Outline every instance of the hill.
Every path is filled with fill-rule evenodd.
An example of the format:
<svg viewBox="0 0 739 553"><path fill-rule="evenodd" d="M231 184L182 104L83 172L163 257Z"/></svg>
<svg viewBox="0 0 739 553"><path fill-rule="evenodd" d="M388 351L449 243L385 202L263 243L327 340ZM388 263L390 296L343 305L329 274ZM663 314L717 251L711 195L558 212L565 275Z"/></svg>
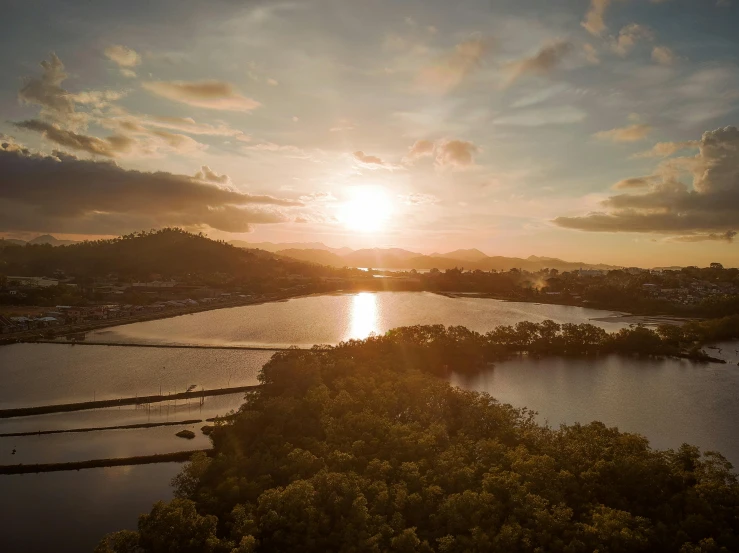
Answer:
<svg viewBox="0 0 739 553"><path fill-rule="evenodd" d="M341 268L347 266L345 259L338 255L329 251L318 249L286 249L275 252L279 255L306 262L315 263L322 265Z"/></svg>
<svg viewBox="0 0 739 553"><path fill-rule="evenodd" d="M382 248L362 249L354 251L347 248L329 248L321 243L295 243L291 244L251 243L233 241L232 244L242 247L259 248L268 251L273 251L281 255L303 261L334 267L366 267L384 269L425 270L436 269L443 270L461 268L466 270L501 271L508 271L514 268L534 272L544 269L555 269L561 272L567 272L582 269L613 270L621 267L609 265L567 261L556 258L531 256L527 258L496 256L488 256L478 249L465 249L427 255L399 248Z"/></svg>
<svg viewBox="0 0 739 553"><path fill-rule="evenodd" d="M407 261L422 254L398 248L373 248L371 249L363 249L357 250L347 255L342 256L347 266L356 267L385 268L413 268L408 266Z"/></svg>
<svg viewBox="0 0 739 553"><path fill-rule="evenodd" d="M333 253L337 255L344 255L354 252L351 248L346 247L338 248L332 248L320 242L310 242L304 243L300 242L288 243L279 243L265 242L253 243L237 240L233 240L229 242L233 246L249 249L259 249L274 253L284 250L321 250Z"/></svg>
<svg viewBox="0 0 739 553"><path fill-rule="evenodd" d="M430 256L434 257L452 259L470 262L478 262L488 257L486 254L477 249L460 249L448 253L442 254L435 253Z"/></svg>
<svg viewBox="0 0 739 553"><path fill-rule="evenodd" d="M173 228L132 234L109 240L90 241L54 247L50 244L29 244L23 247L5 247L0 252L0 273L42 276L61 271L66 274L87 277L99 277L114 273L122 277L147 279L156 274L161 278L176 278L185 275L206 275L220 274L232 278L257 278L289 274L316 274L327 270L322 268L282 258L266 252L252 252L218 241Z"/></svg>
<svg viewBox="0 0 739 553"><path fill-rule="evenodd" d="M17 239L2 239L4 242L21 246L28 244L36 245L37 244L47 244L53 246L69 245L78 243L77 241L69 240L60 240L49 234L38 236L28 241Z"/></svg>

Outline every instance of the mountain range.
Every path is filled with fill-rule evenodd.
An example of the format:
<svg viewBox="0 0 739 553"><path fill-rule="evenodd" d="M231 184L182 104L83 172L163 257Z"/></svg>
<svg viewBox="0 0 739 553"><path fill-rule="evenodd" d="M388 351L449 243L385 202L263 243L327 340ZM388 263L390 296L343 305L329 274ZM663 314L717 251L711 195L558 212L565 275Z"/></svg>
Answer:
<svg viewBox="0 0 739 553"><path fill-rule="evenodd" d="M27 244L49 244L53 246L57 246L68 245L78 243L77 241L67 240L60 240L51 235L41 235L32 239L33 240L26 241L18 239L12 239L4 238L4 242L16 245L23 246Z"/></svg>
<svg viewBox="0 0 739 553"><path fill-rule="evenodd" d="M609 265L566 261L556 258L532 256L525 258L490 256L476 249L461 249L446 253L435 253L428 255L397 248L379 248L352 250L348 248L332 248L320 243L251 243L239 241L231 241L233 245L250 249L265 249L276 254L302 261L335 267L361 267L387 269L428 270L435 268L441 270L460 268L467 270L492 270L505 271L515 268L534 272L545 268L569 271L584 269L610 270L621 267Z"/></svg>

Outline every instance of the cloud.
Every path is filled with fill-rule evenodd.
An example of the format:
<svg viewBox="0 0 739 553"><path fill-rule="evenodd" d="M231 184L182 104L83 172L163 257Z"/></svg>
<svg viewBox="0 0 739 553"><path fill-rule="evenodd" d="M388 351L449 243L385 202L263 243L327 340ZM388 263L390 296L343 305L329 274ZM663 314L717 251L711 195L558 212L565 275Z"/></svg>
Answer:
<svg viewBox="0 0 739 553"><path fill-rule="evenodd" d="M149 81L142 84L143 88L156 95L192 106L210 109L246 112L251 111L261 106L259 102L241 95L229 82L212 81Z"/></svg>
<svg viewBox="0 0 739 553"><path fill-rule="evenodd" d="M734 238L737 236L737 231L728 231L721 234L710 233L708 234L700 234L684 235L671 238L670 241L681 242L690 242L713 241L720 241L729 243L733 243Z"/></svg>
<svg viewBox="0 0 739 553"><path fill-rule="evenodd" d="M150 130L149 134L160 139L171 149L180 153L185 153L208 149L207 146L185 135L173 133L162 130Z"/></svg>
<svg viewBox="0 0 739 553"><path fill-rule="evenodd" d="M411 147L406 155L403 159L403 163L413 163L420 158L433 155L435 145L433 141L427 140L417 140Z"/></svg>
<svg viewBox="0 0 739 553"><path fill-rule="evenodd" d="M437 142L435 152L435 162L438 168L457 168L461 169L469 167L474 164L474 154L480 150L471 142L459 140L446 140Z"/></svg>
<svg viewBox="0 0 739 553"><path fill-rule="evenodd" d="M612 44L611 47L614 52L623 57L625 57L634 47L639 40L654 40L654 33L650 28L636 23L632 23L622 28L618 36Z"/></svg>
<svg viewBox="0 0 739 553"><path fill-rule="evenodd" d="M195 174L195 178L202 181L211 182L219 184L231 184L230 176L223 174L219 174L212 170L207 165L203 165L200 170Z"/></svg>
<svg viewBox="0 0 739 553"><path fill-rule="evenodd" d="M121 135L115 135L102 139L96 137L84 135L62 129L55 125L38 120L28 120L14 123L15 127L40 133L46 139L62 146L76 150L111 158L116 157L131 150L135 141L128 137Z"/></svg>
<svg viewBox="0 0 739 553"><path fill-rule="evenodd" d="M642 141L652 130L651 126L644 124L634 124L629 126L621 128L617 128L606 131L602 131L594 134L593 136L601 140L608 140L619 143Z"/></svg>
<svg viewBox="0 0 739 553"><path fill-rule="evenodd" d="M584 28L591 34L595 36L600 36L606 28L604 21L604 16L607 9L611 5L611 0L591 0L590 6L581 25Z"/></svg>
<svg viewBox="0 0 739 553"><path fill-rule="evenodd" d="M278 144L270 142L264 142L246 146L242 148L245 153L256 152L268 152L272 153L283 152L289 157L297 159L305 159L312 160L313 158L310 154L298 146L286 144Z"/></svg>
<svg viewBox="0 0 739 553"><path fill-rule="evenodd" d="M141 64L141 56L134 50L122 45L111 45L105 49L104 53L107 58L117 64L122 75L129 78L136 78L136 72L132 69Z"/></svg>
<svg viewBox="0 0 739 553"><path fill-rule="evenodd" d="M627 189L640 189L649 187L652 184L657 181L659 177L651 176L644 177L638 177L628 178L620 181L613 185L613 188L618 190Z"/></svg>
<svg viewBox="0 0 739 553"><path fill-rule="evenodd" d="M464 169L474 165L474 154L479 151L479 148L471 142L454 139L446 139L444 140L438 140L434 142L429 140L419 140L414 143L402 160L404 164L411 165L421 158L428 157L434 157L434 163L437 169Z"/></svg>
<svg viewBox="0 0 739 553"><path fill-rule="evenodd" d="M699 152L695 157L678 158L661 163L655 180L643 194L619 194L606 199L602 204L606 211L578 217L558 217L554 223L565 228L601 232L633 232L670 234L693 236L692 240L697 240L702 236L704 240L715 240L716 234L732 238L739 221L739 130L735 127L725 127L704 133L698 144ZM678 177L687 172L692 178L692 187L680 181Z"/></svg>
<svg viewBox="0 0 739 553"><path fill-rule="evenodd" d="M418 83L422 89L432 92L447 93L460 85L464 79L478 69L484 56L490 47L490 41L479 38L475 38L457 44L452 52L440 58L433 64L423 68L418 76Z"/></svg>
<svg viewBox="0 0 739 553"><path fill-rule="evenodd" d="M192 177L164 172L146 172L127 170L113 163L78 159L70 155L48 156L10 150L3 146L0 150L0 231L48 231L91 234L115 234L168 225L192 227L208 227L229 232L247 232L252 224L279 222L289 219L279 208L303 205L299 202L262 195L251 195Z"/></svg>
<svg viewBox="0 0 739 553"><path fill-rule="evenodd" d="M176 130L190 134L199 135L226 136L235 137L239 140L247 142L251 139L241 131L230 127L222 123L215 125L201 123L197 123L194 119L187 117L154 116L144 119L143 123L152 126Z"/></svg>
<svg viewBox="0 0 739 553"><path fill-rule="evenodd" d="M55 54L51 53L48 61L44 60L40 64L43 70L41 77L30 77L25 79L18 95L20 101L27 104L37 105L41 107L41 117L57 124L77 130L85 126L88 117L84 114L76 112L74 96L60 86L67 77L63 63Z"/></svg>
<svg viewBox="0 0 739 553"><path fill-rule="evenodd" d="M631 157L638 159L642 158L663 157L668 157L682 150L692 148L696 148L700 145L698 141L684 141L682 142L663 142L655 144L652 149L635 154Z"/></svg>
<svg viewBox="0 0 739 553"><path fill-rule="evenodd" d="M70 95L71 99L76 103L90 106L94 108L99 109L106 107L112 103L126 96L126 92L110 90L97 91L92 90L90 91L85 91L75 94Z"/></svg>
<svg viewBox="0 0 739 553"><path fill-rule="evenodd" d="M116 63L119 67L126 68L133 68L141 63L141 56L134 50L121 45L111 45L105 49L104 53L107 58Z"/></svg>
<svg viewBox="0 0 739 553"><path fill-rule="evenodd" d="M669 48L665 46L655 46L652 51L652 60L659 64L664 65L671 65L675 63L676 59L674 52Z"/></svg>
<svg viewBox="0 0 739 553"><path fill-rule="evenodd" d="M508 86L521 77L528 74L541 75L546 75L559 65L562 60L572 49L572 43L565 41L558 41L543 47L533 56L509 63L505 68L508 75L504 86Z"/></svg>
<svg viewBox="0 0 739 553"><path fill-rule="evenodd" d="M386 166L386 163L380 158L376 156L368 155L361 151L357 151L353 153L353 157L358 161L366 165L371 165Z"/></svg>
<svg viewBox="0 0 739 553"><path fill-rule="evenodd" d="M428 205L437 203L440 200L435 196L430 194L418 193L412 193L405 195L398 195L398 198L404 203L408 205Z"/></svg>

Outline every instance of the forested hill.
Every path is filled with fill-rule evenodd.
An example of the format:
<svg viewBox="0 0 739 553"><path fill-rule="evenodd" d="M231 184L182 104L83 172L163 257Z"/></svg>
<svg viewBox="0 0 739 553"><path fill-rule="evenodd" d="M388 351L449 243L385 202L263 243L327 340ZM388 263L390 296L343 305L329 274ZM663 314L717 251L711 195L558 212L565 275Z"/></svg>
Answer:
<svg viewBox="0 0 739 553"><path fill-rule="evenodd" d="M87 241L75 244L53 247L47 244L38 244L21 246L6 244L0 249L0 274L50 276L58 271L81 277L97 277L115 273L122 277L149 278L153 273L163 278L172 278L190 274L213 274L220 273L235 277L265 277L287 274L299 274L309 276L330 271L325 268L279 257L267 252L244 249L175 228L167 228L161 230L131 234L108 240Z"/></svg>

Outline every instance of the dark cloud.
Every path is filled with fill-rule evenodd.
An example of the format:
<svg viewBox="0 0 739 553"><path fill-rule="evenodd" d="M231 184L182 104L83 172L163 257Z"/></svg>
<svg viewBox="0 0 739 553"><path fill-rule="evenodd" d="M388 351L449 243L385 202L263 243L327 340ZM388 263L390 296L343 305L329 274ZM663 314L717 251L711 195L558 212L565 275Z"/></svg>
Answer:
<svg viewBox="0 0 739 553"><path fill-rule="evenodd" d="M737 231L728 231L721 234L709 233L711 234L685 235L672 238L672 241L685 242L716 241L720 241L730 243L732 243L734 239L737 235Z"/></svg>
<svg viewBox="0 0 739 553"><path fill-rule="evenodd" d="M74 233L115 234L136 229L173 225L192 227L206 226L229 232L247 232L253 223L272 223L288 220L279 207L300 206L300 202L261 195L252 195L215 185L198 178L164 172L153 173L127 170L113 163L79 159L67 154L48 156L15 150L10 143L0 149L0 231L49 231ZM201 169L203 176L218 176L208 168L208 175Z"/></svg>
<svg viewBox="0 0 739 553"><path fill-rule="evenodd" d="M135 143L134 139L121 135L115 135L102 139L96 137L85 135L62 129L55 125L38 120L29 120L15 123L14 124L17 128L38 132L45 138L59 145L76 150L112 158L130 151Z"/></svg>
<svg viewBox="0 0 739 553"><path fill-rule="evenodd" d="M728 239L739 224L739 130L735 127L726 127L704 133L697 145L699 152L695 157L673 159L661 166L658 175L643 194L621 194L613 196L602 202L606 211L579 217L559 217L553 222L562 227L587 231L659 233L689 236L689 241L706 240ZM677 178L685 171L692 173L692 187Z"/></svg>

